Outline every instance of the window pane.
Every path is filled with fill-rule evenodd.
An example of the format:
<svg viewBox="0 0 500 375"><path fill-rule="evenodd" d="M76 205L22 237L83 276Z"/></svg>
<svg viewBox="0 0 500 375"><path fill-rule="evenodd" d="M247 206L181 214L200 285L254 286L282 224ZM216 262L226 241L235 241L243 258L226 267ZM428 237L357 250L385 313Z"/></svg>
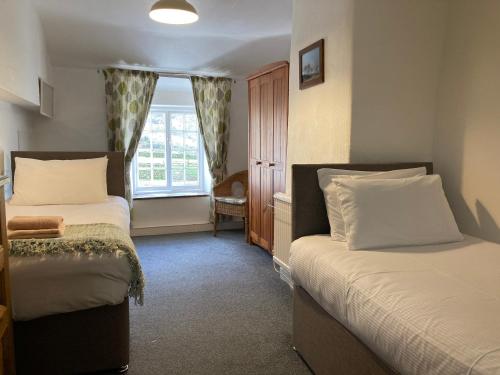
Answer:
<svg viewBox="0 0 500 375"><path fill-rule="evenodd" d="M162 112L156 112L152 111L149 115L139 143L137 155L137 165L138 173L137 180L138 188L167 187L166 172L166 114Z"/></svg>
<svg viewBox="0 0 500 375"><path fill-rule="evenodd" d="M184 114L182 113L172 113L171 116L171 129L174 130L180 130L180 131L184 130Z"/></svg>
<svg viewBox="0 0 500 375"><path fill-rule="evenodd" d="M202 175L203 159L200 160L200 138L196 114L194 110L178 109L170 107L152 106L143 131L135 158L135 187L138 192L148 191L155 192L161 191L170 192L194 191L203 187Z"/></svg>
<svg viewBox="0 0 500 375"><path fill-rule="evenodd" d="M186 171L186 176L185 183L188 185L199 185L199 159L199 138L198 133L186 132L185 135L185 149Z"/></svg>
<svg viewBox="0 0 500 375"><path fill-rule="evenodd" d="M185 130L190 131L194 131L198 133L199 129L198 128L198 124L196 115L193 113L191 114L186 114L184 118L185 122L184 121L185 126Z"/></svg>
<svg viewBox="0 0 500 375"><path fill-rule="evenodd" d="M186 151L186 184L193 185L199 185L199 169L198 152L190 151Z"/></svg>
<svg viewBox="0 0 500 375"><path fill-rule="evenodd" d="M200 183L199 141L199 136L196 119L194 113L171 113L171 120L175 119L176 125L174 130L174 122L172 122L171 140L172 174L172 183L173 187L198 187ZM183 130L179 130L181 122Z"/></svg>

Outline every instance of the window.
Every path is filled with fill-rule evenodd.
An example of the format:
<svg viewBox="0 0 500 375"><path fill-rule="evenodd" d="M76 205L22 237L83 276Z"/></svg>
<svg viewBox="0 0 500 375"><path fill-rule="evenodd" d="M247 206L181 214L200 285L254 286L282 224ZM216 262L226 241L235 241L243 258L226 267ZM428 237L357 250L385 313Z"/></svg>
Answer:
<svg viewBox="0 0 500 375"><path fill-rule="evenodd" d="M206 192L204 180L205 170L204 151L198 128L197 118L193 107L152 105L138 147L133 163L132 171L133 175L134 196L161 195L180 195Z"/></svg>

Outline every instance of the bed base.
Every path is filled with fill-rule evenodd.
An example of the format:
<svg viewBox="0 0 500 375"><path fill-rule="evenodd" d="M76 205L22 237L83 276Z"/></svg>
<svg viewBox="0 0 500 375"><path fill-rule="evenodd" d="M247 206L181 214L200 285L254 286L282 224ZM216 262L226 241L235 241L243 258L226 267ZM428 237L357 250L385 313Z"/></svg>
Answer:
<svg viewBox="0 0 500 375"><path fill-rule="evenodd" d="M120 373L124 373L128 370L129 356L129 303L127 297L123 303L113 306L103 306L91 309L62 314L57 314L28 321L14 322L14 336L15 342L17 374L22 375L35 374L39 375L78 374L104 371Z"/></svg>
<svg viewBox="0 0 500 375"><path fill-rule="evenodd" d="M295 285L293 301L293 343L294 349L316 375L398 375L380 359L354 335L328 313L301 287Z"/></svg>

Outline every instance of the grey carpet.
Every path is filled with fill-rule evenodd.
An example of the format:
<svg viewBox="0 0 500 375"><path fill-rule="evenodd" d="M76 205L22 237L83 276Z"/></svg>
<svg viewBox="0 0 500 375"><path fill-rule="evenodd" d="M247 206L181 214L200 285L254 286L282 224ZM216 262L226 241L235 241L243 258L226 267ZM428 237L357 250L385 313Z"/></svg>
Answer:
<svg viewBox="0 0 500 375"><path fill-rule="evenodd" d="M129 375L184 374L310 374L307 368L291 348L291 291L272 268L272 258L259 248L245 244L243 233L228 231L221 232L216 239L209 233L200 233L138 238L135 239L147 281L144 306L131 306L131 343Z"/></svg>

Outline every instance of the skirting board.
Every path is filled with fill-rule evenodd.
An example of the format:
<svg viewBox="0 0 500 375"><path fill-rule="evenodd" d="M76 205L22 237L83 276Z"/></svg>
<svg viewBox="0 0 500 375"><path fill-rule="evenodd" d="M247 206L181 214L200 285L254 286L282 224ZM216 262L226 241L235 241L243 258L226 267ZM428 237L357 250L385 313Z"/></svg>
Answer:
<svg viewBox="0 0 500 375"><path fill-rule="evenodd" d="M280 278L287 283L292 290L293 290L293 283L289 266L284 263L277 258L273 256L273 261L275 269L277 265L278 266L280 275Z"/></svg>
<svg viewBox="0 0 500 375"><path fill-rule="evenodd" d="M162 235L182 233L201 232L213 231L213 224L209 223L202 224L193 224L185 225L165 226L152 227L136 228L131 228L131 236L134 237L149 236ZM243 229L243 222L236 222L233 221L229 222L222 222L217 225L217 230L230 230Z"/></svg>

